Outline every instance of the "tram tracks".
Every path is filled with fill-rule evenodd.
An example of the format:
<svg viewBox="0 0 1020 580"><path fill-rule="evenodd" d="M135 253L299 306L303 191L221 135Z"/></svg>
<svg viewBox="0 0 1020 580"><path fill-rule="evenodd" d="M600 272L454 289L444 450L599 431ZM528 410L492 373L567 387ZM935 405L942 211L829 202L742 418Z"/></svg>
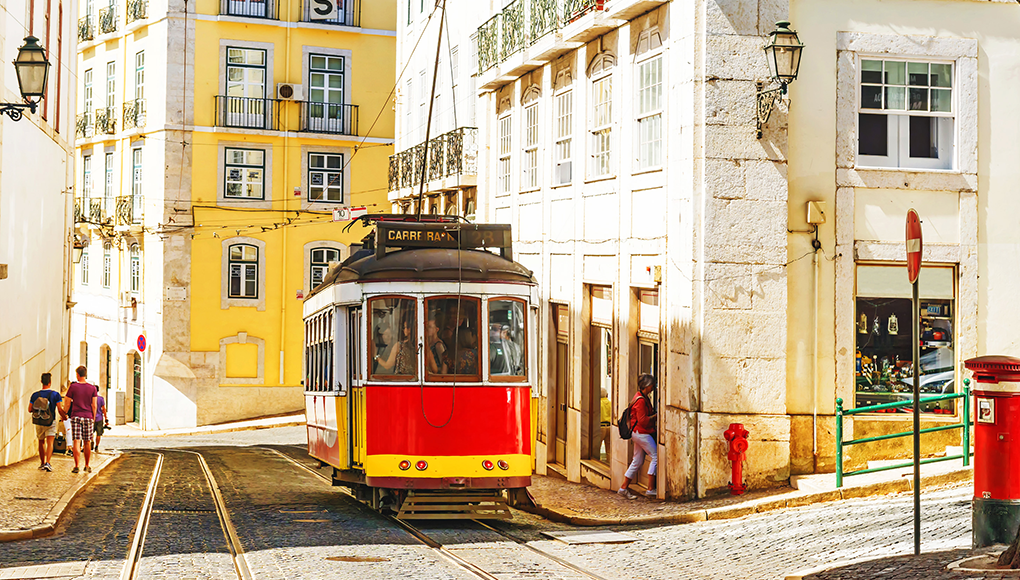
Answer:
<svg viewBox="0 0 1020 580"><path fill-rule="evenodd" d="M156 513L165 516L186 517L190 514L202 514L207 510L154 510L155 502L163 471L166 453L142 451L158 456L147 488L126 561L120 576L120 580L134 580L140 577L140 567L153 514ZM245 558L244 552L215 479L203 455L199 452L178 449L171 452L195 455L209 489L209 494L225 541L230 554L234 572L239 580L253 580L253 576Z"/></svg>
<svg viewBox="0 0 1020 580"><path fill-rule="evenodd" d="M439 541L431 537L427 533L407 521L398 519L392 516L382 515L406 531L416 539L436 552L441 556L459 567L484 580L499 580L498 576L473 563ZM542 558L552 562L579 576L592 580L606 580L605 578L575 565L566 560L532 545L498 528L477 520L472 520L473 523L504 538ZM327 482L332 485L330 478L318 471L287 455L275 449L263 448L276 454L301 469ZM353 497L347 490L343 488L341 492Z"/></svg>

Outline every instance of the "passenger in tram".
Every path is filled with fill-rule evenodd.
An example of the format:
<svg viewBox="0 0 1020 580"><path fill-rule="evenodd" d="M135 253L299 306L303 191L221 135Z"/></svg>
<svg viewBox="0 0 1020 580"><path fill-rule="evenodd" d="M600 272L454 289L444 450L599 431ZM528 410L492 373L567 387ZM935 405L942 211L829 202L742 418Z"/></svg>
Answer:
<svg viewBox="0 0 1020 580"><path fill-rule="evenodd" d="M446 345L443 340L439 337L439 326L437 321L438 313L434 310L429 313L426 326L426 362L429 372L436 374L446 374L448 371L448 366L446 362L446 354L447 350Z"/></svg>
<svg viewBox="0 0 1020 580"><path fill-rule="evenodd" d="M377 325L375 333L375 346L376 354L374 358L375 366L373 370L373 374L392 374L399 345L394 343L393 331L388 323L382 322Z"/></svg>
<svg viewBox="0 0 1020 580"><path fill-rule="evenodd" d="M478 374L478 352L477 335L474 330L467 326L460 326L457 331L458 341L458 347L454 366L455 374L470 375L474 375Z"/></svg>
<svg viewBox="0 0 1020 580"><path fill-rule="evenodd" d="M377 328L378 339L376 344L384 344L383 348L378 349L378 353L375 358L375 374L389 375L416 376L414 338L412 321L405 317L402 323L401 340L393 344L392 331L388 325L383 323Z"/></svg>

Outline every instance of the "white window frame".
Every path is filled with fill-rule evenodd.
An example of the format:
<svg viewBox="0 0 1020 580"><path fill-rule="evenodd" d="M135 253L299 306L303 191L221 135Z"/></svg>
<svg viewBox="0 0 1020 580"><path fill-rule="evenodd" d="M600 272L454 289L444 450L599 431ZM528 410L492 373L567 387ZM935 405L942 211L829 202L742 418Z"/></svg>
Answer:
<svg viewBox="0 0 1020 580"><path fill-rule="evenodd" d="M225 147L223 168L224 172L223 192L224 198L237 201L244 200L264 201L266 197L266 157L265 150L260 148ZM245 194L237 195L229 195L230 184L240 184L242 192L256 184L260 187L258 196ZM258 153L261 157L261 163L248 162L246 158L248 153ZM238 161L233 156L240 151L242 155L242 161ZM239 170L240 179L236 178L231 169ZM258 170L257 178L252 178L252 170Z"/></svg>
<svg viewBox="0 0 1020 580"><path fill-rule="evenodd" d="M574 133L573 116L573 95L572 86L568 87L554 94L554 115L555 147L553 181L553 186L566 185L572 184L573 176L572 166L573 156L572 138Z"/></svg>
<svg viewBox="0 0 1020 580"><path fill-rule="evenodd" d="M115 110L116 104L116 65L115 61L107 62L106 99L106 106L109 115L109 110Z"/></svg>
<svg viewBox="0 0 1020 580"><path fill-rule="evenodd" d="M540 139L539 125L540 117L539 100L538 96L533 96L525 102L522 117L522 128L523 146L521 191L532 191L540 188L541 184L539 173L539 143Z"/></svg>
<svg viewBox="0 0 1020 580"><path fill-rule="evenodd" d="M346 169L346 156L342 153L314 151L307 153L307 199L309 203L319 203L342 204L346 201L345 175ZM323 190L323 197L319 199L312 199L312 189L317 176L321 177L320 185ZM331 158L339 158L340 164L339 169L330 169L327 162ZM313 167L313 157L322 157L325 162L324 167ZM339 198L333 200L329 196L329 191L339 187ZM335 174L336 178L331 178Z"/></svg>
<svg viewBox="0 0 1020 580"><path fill-rule="evenodd" d="M144 99L145 69L145 53L143 49L135 54L134 92L134 97L136 100L140 99Z"/></svg>
<svg viewBox="0 0 1020 580"><path fill-rule="evenodd" d="M112 244L109 242L105 242L103 246L103 265L101 285L105 289L109 289L111 284L112 272Z"/></svg>
<svg viewBox="0 0 1020 580"><path fill-rule="evenodd" d="M115 153L111 151L107 151L104 155L104 190L103 201L104 215L109 216L113 215L115 205L114 176Z"/></svg>
<svg viewBox="0 0 1020 580"><path fill-rule="evenodd" d="M342 255L341 251L337 248L325 247L320 247L311 249L309 262L310 266L310 279L309 286L313 289L324 280L329 271L329 264L335 262L339 262ZM317 253L322 259L316 260ZM316 277L318 273L318 282L316 282ZM330 256L325 255L330 253Z"/></svg>
<svg viewBox="0 0 1020 580"><path fill-rule="evenodd" d="M636 152L635 161L638 172L661 169L663 165L663 125L664 77L664 56L661 51L656 51L637 63L634 68L635 74L635 130ZM658 64L658 82L644 86L644 67Z"/></svg>
<svg viewBox="0 0 1020 580"><path fill-rule="evenodd" d="M92 154L87 154L82 156L83 173L82 186L82 198L87 207L82 207L82 211L88 216L90 209L88 205L93 196L92 167Z"/></svg>
<svg viewBox="0 0 1020 580"><path fill-rule="evenodd" d="M129 253L130 291L137 295L141 290L141 258L139 245L137 243L130 246Z"/></svg>
<svg viewBox="0 0 1020 580"><path fill-rule="evenodd" d="M80 278L81 285L86 286L89 284L89 258L88 245L82 250L82 255L80 260L81 274L81 280Z"/></svg>
<svg viewBox="0 0 1020 580"><path fill-rule="evenodd" d="M236 236L229 238L223 239L221 243L221 309L227 309L231 307L254 307L259 311L266 311L266 242L260 239L243 236ZM230 246L241 245L254 246L257 250L255 279L256 283L256 297L231 297L229 293L230 285Z"/></svg>
<svg viewBox="0 0 1020 580"><path fill-rule="evenodd" d="M132 216L134 224L142 221L143 195L143 155L141 147L132 148Z"/></svg>
<svg viewBox="0 0 1020 580"><path fill-rule="evenodd" d="M588 178L597 179L612 176L613 172L612 164L613 158L612 87L612 74L608 73L592 79L590 85L591 90L590 125L590 161ZM599 95L606 97L599 101Z"/></svg>
<svg viewBox="0 0 1020 580"><path fill-rule="evenodd" d="M499 181L496 193L496 196L501 196L510 195L512 191L511 176L512 128L512 115L509 111L498 118L497 123L499 131L499 135L498 139L499 147L498 177Z"/></svg>
<svg viewBox="0 0 1020 580"><path fill-rule="evenodd" d="M93 69L89 68L84 71L83 76L83 97L84 113L90 122L93 109L94 102L93 75L94 77Z"/></svg>

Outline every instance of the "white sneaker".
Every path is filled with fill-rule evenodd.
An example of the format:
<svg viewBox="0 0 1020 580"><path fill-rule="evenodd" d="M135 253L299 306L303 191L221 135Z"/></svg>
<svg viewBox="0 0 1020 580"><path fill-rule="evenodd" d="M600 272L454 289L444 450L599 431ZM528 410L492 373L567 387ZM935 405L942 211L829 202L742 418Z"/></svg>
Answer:
<svg viewBox="0 0 1020 580"><path fill-rule="evenodd" d="M653 498L657 498L657 490L653 489L649 489L651 490L646 490L644 494L646 497Z"/></svg>
<svg viewBox="0 0 1020 580"><path fill-rule="evenodd" d="M631 491L627 488L620 488L617 493L621 496L627 499L632 500L636 499L638 496Z"/></svg>

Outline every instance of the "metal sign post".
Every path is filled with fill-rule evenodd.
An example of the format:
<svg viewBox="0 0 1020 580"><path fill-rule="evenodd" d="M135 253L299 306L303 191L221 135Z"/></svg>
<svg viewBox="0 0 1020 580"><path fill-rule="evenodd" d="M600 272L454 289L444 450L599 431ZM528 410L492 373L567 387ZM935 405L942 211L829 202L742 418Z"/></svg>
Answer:
<svg viewBox="0 0 1020 580"><path fill-rule="evenodd" d="M919 384L920 334L919 292L918 281L922 258L922 237L920 220L915 210L911 209L907 211L906 226L906 250L908 277L912 287L912 340L913 398L913 447L914 469L913 477L914 499L914 555L920 555L920 388Z"/></svg>

